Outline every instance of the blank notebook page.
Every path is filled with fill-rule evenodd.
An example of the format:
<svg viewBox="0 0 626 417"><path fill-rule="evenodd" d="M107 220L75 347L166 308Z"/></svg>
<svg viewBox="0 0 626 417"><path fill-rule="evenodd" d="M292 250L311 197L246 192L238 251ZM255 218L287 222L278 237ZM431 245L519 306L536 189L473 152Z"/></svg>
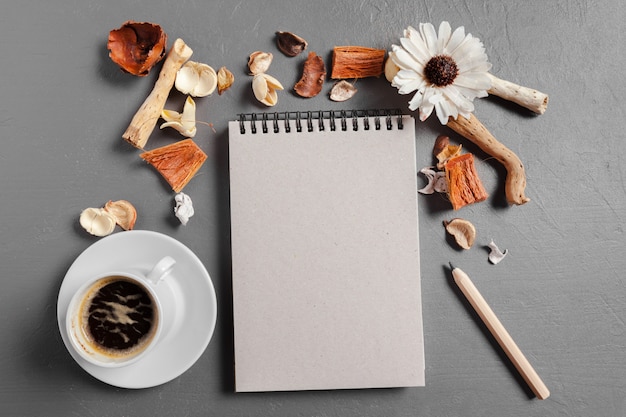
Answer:
<svg viewBox="0 0 626 417"><path fill-rule="evenodd" d="M402 115L403 129L398 129L397 116L393 116L392 130L388 130L383 116L379 131L372 116L366 131L363 118L354 119L358 130L353 130L353 119L349 118L344 132L337 119L337 130L330 131L330 120L323 120L326 129L320 131L317 120L313 124L313 132L308 132L304 120L302 132L297 132L295 121L290 120L291 132L286 133L281 120L279 133L262 132L260 120L256 133L252 133L250 121L243 122L247 132L241 134L239 121L229 123L230 184L233 300L236 391L274 391L424 386L424 355L421 304L414 118Z"/></svg>

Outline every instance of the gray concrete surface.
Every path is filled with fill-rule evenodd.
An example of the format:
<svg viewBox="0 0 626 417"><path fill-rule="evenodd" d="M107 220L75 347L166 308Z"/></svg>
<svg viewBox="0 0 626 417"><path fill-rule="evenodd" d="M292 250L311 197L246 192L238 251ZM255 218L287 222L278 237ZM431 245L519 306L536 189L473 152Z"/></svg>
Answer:
<svg viewBox="0 0 626 417"><path fill-rule="evenodd" d="M624 138L624 9L615 2L575 0L517 2L483 1L264 1L125 1L29 0L5 5L0 16L0 263L0 414L7 416L452 416L624 416L626 412L626 290L623 272L626 268L626 172ZM527 167L529 204L508 208L503 197L504 170L498 163L432 118L417 126L418 167L430 165L433 139L443 132L477 156L477 169L490 195L488 201L453 212L444 198L419 196L426 365L426 388L241 394L233 393L233 354L230 279L228 155L227 122L240 113L266 110L254 100L246 70L247 55L258 49L276 54L269 72L285 84L276 111L357 108L406 108L407 97L400 96L382 78L357 81L359 92L349 103L332 103L327 96L329 81L320 97L301 99L290 90L299 77L303 57L287 58L274 45L274 31L291 30L309 41L309 48L329 60L333 45L359 45L389 49L406 26L444 20L465 28L484 42L495 75L549 93L548 111L541 117L497 98L477 99L475 113L491 132L518 154ZM109 200L128 199L138 208L137 229L158 231L178 239L198 255L214 280L219 306L215 336L193 368L167 384L144 390L118 389L92 378L73 361L63 345L56 322L56 299L63 277L75 258L97 239L86 234L77 223L83 208L103 205ZM181 36L194 50L194 59L218 68L225 64L236 76L235 85L226 93L198 100L198 118L214 126L199 125L196 140L209 157L206 163L184 191L194 199L196 214L185 228L172 216L173 192L120 136L154 84L157 71L142 79L123 74L107 56L107 33L129 19L160 23L172 41ZM466 270L553 393L546 401L535 400L450 280L448 260ZM469 251L457 251L446 237L441 221L459 216L474 222L478 231L477 245ZM490 266L484 246L492 238L510 253L502 263ZM175 132L155 130L149 149L179 138ZM172 109L181 103L180 96L170 98Z"/></svg>

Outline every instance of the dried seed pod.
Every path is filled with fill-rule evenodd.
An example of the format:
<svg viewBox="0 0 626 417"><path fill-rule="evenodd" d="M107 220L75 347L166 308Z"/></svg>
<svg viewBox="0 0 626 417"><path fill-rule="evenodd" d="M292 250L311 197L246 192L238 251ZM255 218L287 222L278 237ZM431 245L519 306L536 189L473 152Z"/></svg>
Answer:
<svg viewBox="0 0 626 417"><path fill-rule="evenodd" d="M281 83L273 77L267 74L261 73L254 76L252 83L252 86L255 97L262 103L268 106L273 106L278 103L277 90L283 90L283 87Z"/></svg>
<svg viewBox="0 0 626 417"><path fill-rule="evenodd" d="M314 52L310 52L304 64L303 73L299 81L295 84L294 89L300 97L310 98L315 96L321 92L326 75L325 65L323 59Z"/></svg>
<svg viewBox="0 0 626 417"><path fill-rule="evenodd" d="M470 249L473 245L475 240L476 234L476 230L473 224L467 220L459 218L455 218L450 221L444 221L443 223L447 232L454 237L456 242L461 248L466 249Z"/></svg>
<svg viewBox="0 0 626 417"><path fill-rule="evenodd" d="M254 51L249 57L248 64L249 70L251 75L256 75L261 73L265 73L269 68L273 59L273 55L271 53L259 51Z"/></svg>
<svg viewBox="0 0 626 417"><path fill-rule="evenodd" d="M114 217L117 224L124 230L132 230L134 227L136 221L137 215L136 209L131 203L126 200L119 200L115 201L109 201L105 204L104 209Z"/></svg>
<svg viewBox="0 0 626 417"><path fill-rule="evenodd" d="M292 33L288 32L279 31L276 33L277 39L277 43L278 49L286 55L290 57L295 57L308 47L308 43L304 39Z"/></svg>
<svg viewBox="0 0 626 417"><path fill-rule="evenodd" d="M331 90L330 95L330 99L337 102L342 102L347 100L354 96L358 91L354 85L344 80L335 83Z"/></svg>
<svg viewBox="0 0 626 417"><path fill-rule="evenodd" d="M217 86L217 75L214 69L209 65L192 61L188 61L178 70L175 81L175 86L177 90L184 94L188 94L194 97L204 97L210 95L214 91Z"/></svg>
<svg viewBox="0 0 626 417"><path fill-rule="evenodd" d="M116 220L114 216L103 208L87 208L81 212L79 220L82 227L89 233L95 236L101 237L109 235L114 231L116 224Z"/></svg>
<svg viewBox="0 0 626 417"><path fill-rule="evenodd" d="M146 76L154 65L164 58L166 50L167 35L158 24L143 22L127 21L118 29L111 30L109 34L107 46L110 58L124 71L137 76Z"/></svg>
<svg viewBox="0 0 626 417"><path fill-rule="evenodd" d="M217 82L218 94L220 95L229 88L234 82L234 75L227 68L223 66L218 70L217 75Z"/></svg>

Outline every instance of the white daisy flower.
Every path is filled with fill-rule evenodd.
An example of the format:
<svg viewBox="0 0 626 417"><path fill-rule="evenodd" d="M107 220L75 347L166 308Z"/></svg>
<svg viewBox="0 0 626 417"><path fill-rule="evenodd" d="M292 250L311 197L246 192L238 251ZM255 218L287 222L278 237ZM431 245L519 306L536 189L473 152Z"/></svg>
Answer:
<svg viewBox="0 0 626 417"><path fill-rule="evenodd" d="M446 125L450 116L456 119L459 114L467 118L474 109L473 100L477 97L486 97L492 82L488 72L491 67L481 41L470 34L466 35L463 26L452 32L449 22L444 21L440 25L438 34L431 23L421 23L418 30L408 26L400 40L401 46L393 45L389 57L396 67L392 74L392 85L398 89L400 94L407 94L417 91L409 103L409 109L414 110L419 109L420 121L429 117L434 109L441 123Z"/></svg>

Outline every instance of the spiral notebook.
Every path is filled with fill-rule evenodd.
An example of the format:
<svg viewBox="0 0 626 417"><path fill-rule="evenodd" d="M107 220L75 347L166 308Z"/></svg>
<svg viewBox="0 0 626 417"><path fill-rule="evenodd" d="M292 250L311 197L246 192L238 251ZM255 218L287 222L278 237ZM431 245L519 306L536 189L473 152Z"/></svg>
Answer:
<svg viewBox="0 0 626 417"><path fill-rule="evenodd" d="M244 114L229 124L229 152L235 368L235 390L239 392L343 389L424 386L424 355L421 302L414 119L410 116L380 111L345 112L321 112Z"/></svg>

